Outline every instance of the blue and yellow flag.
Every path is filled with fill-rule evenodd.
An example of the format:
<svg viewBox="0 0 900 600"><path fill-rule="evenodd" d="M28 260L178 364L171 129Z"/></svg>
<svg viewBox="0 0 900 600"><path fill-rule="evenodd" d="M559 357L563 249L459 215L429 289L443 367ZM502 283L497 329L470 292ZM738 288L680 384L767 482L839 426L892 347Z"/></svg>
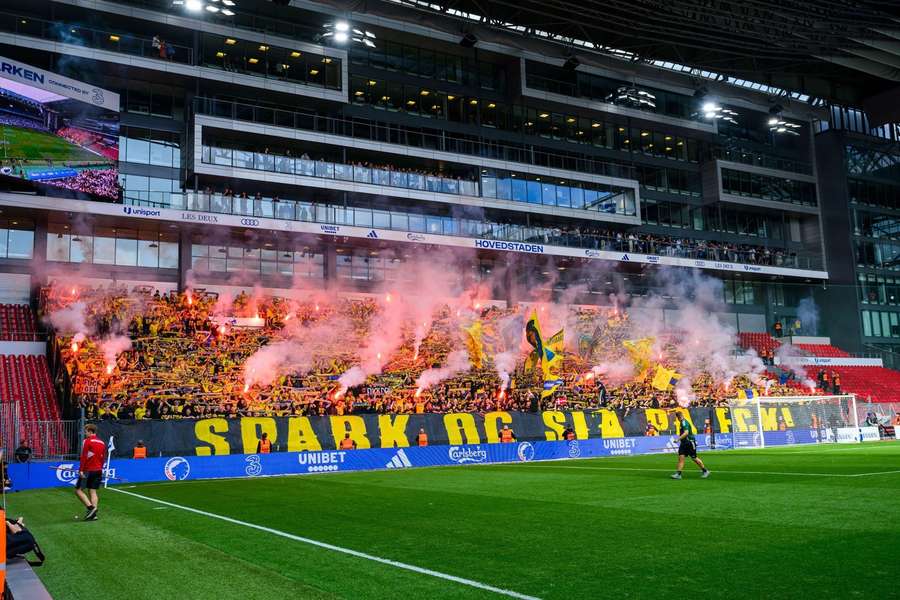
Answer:
<svg viewBox="0 0 900 600"><path fill-rule="evenodd" d="M551 395L563 382L560 371L562 364L564 345L564 330L560 330L549 339L543 346L542 368L543 374L543 391L541 397L542 399Z"/></svg>
<svg viewBox="0 0 900 600"><path fill-rule="evenodd" d="M662 365L657 365L656 371L652 381L652 387L661 391L667 391L676 385L682 376L673 370L667 368Z"/></svg>
<svg viewBox="0 0 900 600"><path fill-rule="evenodd" d="M538 361L542 359L544 351L543 346L543 341L537 311L533 310L531 315L525 325L525 336L527 341L535 350L526 358L525 367L525 373L531 373L535 368Z"/></svg>
<svg viewBox="0 0 900 600"><path fill-rule="evenodd" d="M758 397L758 391L752 388L746 388L744 389L738 389L737 394L738 398L744 400L749 400Z"/></svg>

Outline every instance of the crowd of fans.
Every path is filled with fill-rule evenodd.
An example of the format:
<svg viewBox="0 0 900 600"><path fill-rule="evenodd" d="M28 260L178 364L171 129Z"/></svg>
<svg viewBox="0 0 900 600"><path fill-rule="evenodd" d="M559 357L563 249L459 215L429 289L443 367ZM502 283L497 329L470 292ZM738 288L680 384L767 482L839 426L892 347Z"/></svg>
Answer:
<svg viewBox="0 0 900 600"><path fill-rule="evenodd" d="M75 400L84 407L89 418L172 419L214 416L313 415L363 413L483 412L493 410L527 410L598 408L632 409L675 406L675 394L651 387L652 370L625 381L612 381L592 374L591 365L622 360L626 353L621 343L629 333L627 314L610 317L603 311L584 310L577 313L578 348L566 353L562 371L564 382L552 396L541 400L540 368L527 374L521 359L505 390L489 352L481 368L474 368L417 393L416 379L425 369L441 365L456 343L459 324L448 309L439 312L417 350L411 332L377 375L370 376L363 384L339 393L338 377L359 361L355 350L378 323L379 306L373 299L343 299L330 304L300 303L277 298L258 298L242 294L231 300L197 290L187 293L151 293L150 289L72 288L50 287L42 293L42 312L49 313L79 301L86 305L88 337L79 343L70 336L58 338L60 351L73 386ZM307 371L281 374L269 385L246 384L244 363L259 348L286 338L286 323L293 319L295 328L315 325L335 316L350 324L346 340L328 336L317 344ZM715 406L735 397L735 389L752 385L745 376L724 384L702 375L693 381L694 405ZM119 332L130 337L133 346L110 363L97 341ZM482 309L480 317L488 340L511 311L494 307ZM770 395L797 395L797 384L779 384L771 373L764 392ZM676 335L665 345L666 364L677 369L680 359ZM247 318L248 327L228 325L226 317Z"/></svg>
<svg viewBox="0 0 900 600"><path fill-rule="evenodd" d="M120 188L116 169L82 169L75 176L51 180L52 185L63 188L113 199L119 198Z"/></svg>

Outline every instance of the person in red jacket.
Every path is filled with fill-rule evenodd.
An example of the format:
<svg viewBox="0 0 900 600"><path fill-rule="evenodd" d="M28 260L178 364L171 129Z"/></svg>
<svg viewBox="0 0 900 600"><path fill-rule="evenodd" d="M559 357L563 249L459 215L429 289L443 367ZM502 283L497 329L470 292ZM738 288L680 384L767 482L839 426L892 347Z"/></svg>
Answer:
<svg viewBox="0 0 900 600"><path fill-rule="evenodd" d="M100 487L107 449L105 443L96 435L97 429L95 425L89 423L85 428L85 437L80 458L79 469L79 475L76 485L75 493L78 498L85 506L87 510L84 520L96 520L98 512L98 495L97 491Z"/></svg>

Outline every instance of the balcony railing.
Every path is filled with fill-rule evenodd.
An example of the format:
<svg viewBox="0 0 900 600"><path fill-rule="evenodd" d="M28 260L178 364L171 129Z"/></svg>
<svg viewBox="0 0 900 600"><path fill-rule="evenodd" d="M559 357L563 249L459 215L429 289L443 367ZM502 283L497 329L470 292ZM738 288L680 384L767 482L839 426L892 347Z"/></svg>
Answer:
<svg viewBox="0 0 900 600"><path fill-rule="evenodd" d="M96 49L191 66L198 66L303 85L341 89L339 68L326 81L323 70L317 69L314 76L309 69L290 69L280 61L256 61L246 58L214 58L201 52L196 54L192 48L176 44L163 39L164 47L152 39L124 33L97 29L59 22L54 22L0 11L0 31Z"/></svg>
<svg viewBox="0 0 900 600"><path fill-rule="evenodd" d="M202 146L202 162L214 165L259 170L278 173L407 189L456 195L479 196L478 184L474 181L432 175L316 160L266 153L255 152L226 148Z"/></svg>
<svg viewBox="0 0 900 600"><path fill-rule="evenodd" d="M806 162L778 157L755 151L738 148L728 148L718 147L711 151L710 158L777 170L806 174L812 174L812 165Z"/></svg>
<svg viewBox="0 0 900 600"><path fill-rule="evenodd" d="M318 115L310 112L278 109L231 101L205 98L196 98L194 106L196 114L327 134L371 141L484 158L625 179L636 180L635 171L632 166L600 161L581 155L567 155L544 152L527 143L517 146L483 141L469 137L457 137L447 132L436 134L363 120L348 120Z"/></svg>
<svg viewBox="0 0 900 600"><path fill-rule="evenodd" d="M699 246L698 239L664 240L629 234L615 234L607 230L565 230L553 227L530 226L432 215L394 210L382 210L267 198L227 196L219 193L189 192L184 193L128 192L124 200L129 205L278 219L333 225L341 225L504 241L552 245L574 248L650 254L675 257L802 269L821 269L821 258L794 255L781 248L769 248L770 254L766 258L764 246L725 248Z"/></svg>
<svg viewBox="0 0 900 600"><path fill-rule="evenodd" d="M168 58L164 50L161 54L160 47L154 47L152 39L114 32L106 31L55 21L50 21L3 12L0 16L0 31L64 43L148 58L155 58L188 65L194 65L193 48L172 44L174 51Z"/></svg>

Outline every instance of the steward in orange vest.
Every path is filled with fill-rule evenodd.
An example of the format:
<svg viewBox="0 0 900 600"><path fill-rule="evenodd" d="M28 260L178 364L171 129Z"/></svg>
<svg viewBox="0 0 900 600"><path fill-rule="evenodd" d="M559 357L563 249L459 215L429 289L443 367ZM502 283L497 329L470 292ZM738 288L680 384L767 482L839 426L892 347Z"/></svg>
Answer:
<svg viewBox="0 0 900 600"><path fill-rule="evenodd" d="M256 453L271 453L271 442L268 438L268 434L264 432L258 442Z"/></svg>
<svg viewBox="0 0 900 600"><path fill-rule="evenodd" d="M147 449L141 440L139 440L133 450L133 459L143 459L147 457Z"/></svg>
<svg viewBox="0 0 900 600"><path fill-rule="evenodd" d="M504 425L500 433L500 439L501 443L508 443L513 442L516 438L515 433L510 429L508 425Z"/></svg>
<svg viewBox="0 0 900 600"><path fill-rule="evenodd" d="M576 436L574 430L570 427L568 427L564 430L563 435L563 439L567 441L571 441L576 439Z"/></svg>
<svg viewBox="0 0 900 600"><path fill-rule="evenodd" d="M339 445L339 449L343 450L356 449L357 445L355 441L351 439L349 433L345 433L345 437L340 441Z"/></svg>
<svg viewBox="0 0 900 600"><path fill-rule="evenodd" d="M421 427L416 437L416 442L419 447L424 447L428 445L428 439L427 435Z"/></svg>

